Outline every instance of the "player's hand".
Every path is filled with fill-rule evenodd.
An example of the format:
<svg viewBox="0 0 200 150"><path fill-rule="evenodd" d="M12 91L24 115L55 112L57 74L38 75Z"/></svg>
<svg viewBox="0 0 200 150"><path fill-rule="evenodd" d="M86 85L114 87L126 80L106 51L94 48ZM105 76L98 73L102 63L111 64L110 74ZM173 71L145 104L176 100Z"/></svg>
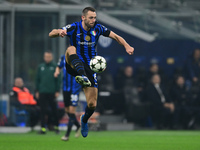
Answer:
<svg viewBox="0 0 200 150"><path fill-rule="evenodd" d="M57 78L60 73L57 71L54 72L54 77Z"/></svg>
<svg viewBox="0 0 200 150"><path fill-rule="evenodd" d="M36 92L35 95L36 98L39 99L39 92Z"/></svg>
<svg viewBox="0 0 200 150"><path fill-rule="evenodd" d="M60 37L63 37L67 35L67 31L65 30L60 29L58 34L59 34Z"/></svg>
<svg viewBox="0 0 200 150"><path fill-rule="evenodd" d="M126 52L130 55L133 55L134 51L134 48L130 46L126 48Z"/></svg>
<svg viewBox="0 0 200 150"><path fill-rule="evenodd" d="M59 95L59 92L56 92L55 95L56 99Z"/></svg>

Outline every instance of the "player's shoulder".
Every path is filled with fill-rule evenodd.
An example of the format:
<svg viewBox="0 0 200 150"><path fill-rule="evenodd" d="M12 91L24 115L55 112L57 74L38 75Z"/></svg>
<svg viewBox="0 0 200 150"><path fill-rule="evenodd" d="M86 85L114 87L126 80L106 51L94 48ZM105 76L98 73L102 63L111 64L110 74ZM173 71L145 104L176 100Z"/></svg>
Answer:
<svg viewBox="0 0 200 150"><path fill-rule="evenodd" d="M60 57L62 60L65 59L65 55L61 55L61 57Z"/></svg>
<svg viewBox="0 0 200 150"><path fill-rule="evenodd" d="M100 28L104 26L100 23L96 21L95 26L96 28Z"/></svg>
<svg viewBox="0 0 200 150"><path fill-rule="evenodd" d="M77 22L75 22L71 24L67 24L66 26L62 27L62 29L66 30L70 30L68 29L72 30L76 28L77 24Z"/></svg>
<svg viewBox="0 0 200 150"><path fill-rule="evenodd" d="M104 24L103 24L98 21L96 21L95 24L96 26L101 27L105 27Z"/></svg>
<svg viewBox="0 0 200 150"><path fill-rule="evenodd" d="M95 27L94 28L98 30L103 30L107 31L109 29L100 23L96 22L95 25Z"/></svg>

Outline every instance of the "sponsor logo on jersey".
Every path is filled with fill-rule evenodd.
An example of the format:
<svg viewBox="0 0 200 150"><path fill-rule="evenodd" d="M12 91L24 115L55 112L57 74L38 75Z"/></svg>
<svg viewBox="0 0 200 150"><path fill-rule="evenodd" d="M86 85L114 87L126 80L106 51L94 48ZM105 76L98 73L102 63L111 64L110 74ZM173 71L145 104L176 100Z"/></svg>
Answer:
<svg viewBox="0 0 200 150"><path fill-rule="evenodd" d="M92 47L95 46L95 42L82 42L78 41L79 46L80 45L84 45Z"/></svg>

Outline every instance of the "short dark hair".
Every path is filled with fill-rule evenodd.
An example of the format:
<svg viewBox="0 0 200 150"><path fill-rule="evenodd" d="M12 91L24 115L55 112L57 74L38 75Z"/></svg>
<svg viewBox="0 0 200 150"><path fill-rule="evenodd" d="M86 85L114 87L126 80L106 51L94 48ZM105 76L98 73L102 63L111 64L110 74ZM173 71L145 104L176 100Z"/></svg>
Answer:
<svg viewBox="0 0 200 150"><path fill-rule="evenodd" d="M52 51L51 50L47 50L43 53L52 53Z"/></svg>
<svg viewBox="0 0 200 150"><path fill-rule="evenodd" d="M83 15L85 16L88 12L89 11L96 12L95 8L91 7L87 7L83 9L82 14Z"/></svg>

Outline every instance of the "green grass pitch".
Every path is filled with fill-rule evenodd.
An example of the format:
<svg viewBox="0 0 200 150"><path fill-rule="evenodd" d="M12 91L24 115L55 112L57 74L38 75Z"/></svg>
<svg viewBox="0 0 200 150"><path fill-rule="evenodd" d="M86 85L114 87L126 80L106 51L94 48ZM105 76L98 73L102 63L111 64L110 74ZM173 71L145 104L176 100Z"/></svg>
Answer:
<svg viewBox="0 0 200 150"><path fill-rule="evenodd" d="M0 150L200 150L200 131L102 131L94 132L90 131L88 137L86 138L81 137L77 138L74 137L74 132L71 133L70 140L66 142L60 140L60 137L65 134L62 131L61 134L57 135L53 132L49 132L45 135L39 135L35 132L26 133L22 134L14 134L10 133L6 134L0 134Z"/></svg>

